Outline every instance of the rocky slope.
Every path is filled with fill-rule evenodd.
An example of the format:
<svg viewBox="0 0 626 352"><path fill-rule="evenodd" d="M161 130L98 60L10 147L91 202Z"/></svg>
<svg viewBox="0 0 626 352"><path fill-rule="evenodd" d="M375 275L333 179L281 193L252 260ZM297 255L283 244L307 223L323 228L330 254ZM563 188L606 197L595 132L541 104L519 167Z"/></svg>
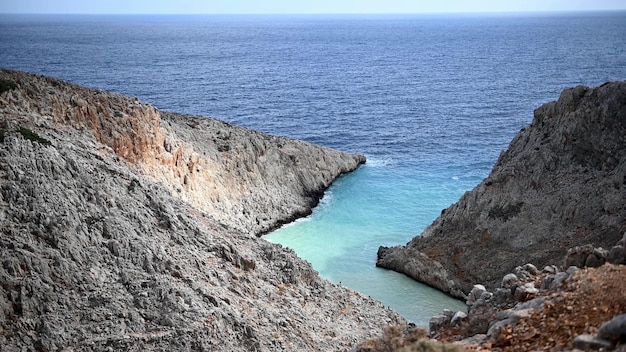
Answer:
<svg viewBox="0 0 626 352"><path fill-rule="evenodd" d="M429 335L442 341L453 342L471 351L569 351L575 349L589 351L626 351L626 265L618 265L608 262L593 268L572 266L567 267L547 266L541 271L531 264L527 264L504 276L500 286L491 292L482 285L475 285L469 295L467 301L468 313L446 311L442 315L431 318ZM612 259L620 264L626 264L623 245L626 235L613 248L616 255ZM568 264L577 250L569 252L563 263Z"/></svg>
<svg viewBox="0 0 626 352"><path fill-rule="evenodd" d="M284 138L268 136L210 119L165 113L129 97L85 88L50 78L3 70L0 74L0 341L3 351L36 350L344 350L379 332L389 323L405 323L401 317L371 299L321 279L314 270L291 251L255 237L297 215L306 214L335 177L356 167L363 158Z"/></svg>
<svg viewBox="0 0 626 352"><path fill-rule="evenodd" d="M515 268L513 272L504 275L499 286L490 292L481 284L474 285L466 300L467 310L457 312L446 310L441 314L430 319L429 331L413 326L388 326L380 337L362 342L355 348L355 352L448 351L626 351L626 259L626 234L608 251L590 246L575 247L569 250L559 266L555 265L546 266L541 270L529 263Z"/></svg>
<svg viewBox="0 0 626 352"><path fill-rule="evenodd" d="M418 280L458 297L465 297L474 284L482 283L489 289L497 288L502 277L518 266L531 262L540 267L551 264L558 258L562 258L569 248L590 244L596 247L611 248L619 240L626 229L626 82L611 82L595 88L581 86L563 91L558 101L546 104L537 109L532 124L520 132L511 143L507 151L502 153L489 176L475 188L446 210L421 234L404 246L379 249L377 265L404 273Z"/></svg>

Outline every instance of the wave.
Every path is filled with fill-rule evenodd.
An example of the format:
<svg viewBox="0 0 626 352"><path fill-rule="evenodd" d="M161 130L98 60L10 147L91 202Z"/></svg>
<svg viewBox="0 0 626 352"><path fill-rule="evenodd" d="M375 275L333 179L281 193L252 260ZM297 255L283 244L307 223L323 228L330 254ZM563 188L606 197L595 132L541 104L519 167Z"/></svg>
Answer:
<svg viewBox="0 0 626 352"><path fill-rule="evenodd" d="M271 234L278 231L288 228L300 223L307 222L311 221L311 215L308 216L299 218L298 218L293 221L286 223L282 225L278 228L268 234L264 235L263 237L273 243Z"/></svg>
<svg viewBox="0 0 626 352"><path fill-rule="evenodd" d="M322 206L327 206L333 202L334 197L333 193L331 189L329 189L325 191L323 196L320 200L319 204L318 205L314 210L314 211Z"/></svg>
<svg viewBox="0 0 626 352"><path fill-rule="evenodd" d="M380 158L368 156L366 154L366 158L367 160L365 166L377 168L384 167L395 164L394 160L390 157L384 158Z"/></svg>

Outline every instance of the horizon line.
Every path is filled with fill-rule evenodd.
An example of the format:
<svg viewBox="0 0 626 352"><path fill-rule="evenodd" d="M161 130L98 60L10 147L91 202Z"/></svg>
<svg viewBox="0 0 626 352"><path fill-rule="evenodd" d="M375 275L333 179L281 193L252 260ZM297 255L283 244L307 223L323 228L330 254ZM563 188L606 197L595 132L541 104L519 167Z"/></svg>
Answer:
<svg viewBox="0 0 626 352"><path fill-rule="evenodd" d="M225 15L234 16L241 15L245 16L252 15L258 15L279 16L283 15L290 16L298 16L335 15L429 15L469 15L492 14L535 14L566 13L614 12L626 12L626 8L618 9L577 9L555 10L531 10L517 11L513 10L509 11L443 11L421 12L287 12L283 13L279 12L253 12L247 13L227 12L185 13L187 12L175 13L157 13L142 12L124 13L120 12L106 13L78 12L0 12L0 15L91 15L95 16L102 15L106 16L115 15L160 15L164 16L173 15L183 15L188 16L201 15Z"/></svg>

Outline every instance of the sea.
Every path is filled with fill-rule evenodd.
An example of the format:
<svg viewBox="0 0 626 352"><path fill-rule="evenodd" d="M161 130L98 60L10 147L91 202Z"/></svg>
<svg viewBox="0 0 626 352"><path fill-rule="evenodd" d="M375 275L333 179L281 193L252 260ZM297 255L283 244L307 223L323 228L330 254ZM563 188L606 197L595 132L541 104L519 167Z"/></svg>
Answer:
<svg viewBox="0 0 626 352"><path fill-rule="evenodd" d="M403 245L419 234L446 208L485 178L501 153L520 129L532 122L534 108L557 99L563 89L580 85L598 86L607 81L626 80L626 12L575 12L423 15L140 15L0 15L0 66L56 77L86 86L127 94L164 110L214 117L266 133L296 138L349 152L366 154L367 164L335 181L313 213L265 236L265 240L291 247L326 279L380 300L420 326L427 326L429 318L445 309L466 310L463 303L400 274L375 267L378 246Z"/></svg>

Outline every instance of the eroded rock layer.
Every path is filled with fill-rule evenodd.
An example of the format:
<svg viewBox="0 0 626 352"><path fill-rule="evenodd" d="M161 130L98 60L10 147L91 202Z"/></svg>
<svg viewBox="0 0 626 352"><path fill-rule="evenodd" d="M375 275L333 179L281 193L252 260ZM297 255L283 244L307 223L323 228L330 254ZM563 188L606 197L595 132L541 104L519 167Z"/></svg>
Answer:
<svg viewBox="0 0 626 352"><path fill-rule="evenodd" d="M297 215L307 213L323 191L339 175L355 168L363 158L284 138L268 136L210 119L165 113L129 97L75 86L58 80L11 71L0 71L0 345L3 351L42 350L209 350L214 351L253 350L344 350L378 333L389 323L404 323L403 319L374 300L321 279L313 269L289 250L260 239L255 236Z"/></svg>
<svg viewBox="0 0 626 352"><path fill-rule="evenodd" d="M563 91L558 101L545 104L536 110L532 124L520 131L499 159L488 177L476 187L447 209L421 234L404 246L379 248L377 265L401 272L450 294L463 298L469 292L474 284L481 283L492 289L496 287L503 275L528 262L541 266L552 264L556 258L562 258L569 248L590 244L596 247L610 248L620 239L626 228L626 82L611 82L595 88L581 86Z"/></svg>

